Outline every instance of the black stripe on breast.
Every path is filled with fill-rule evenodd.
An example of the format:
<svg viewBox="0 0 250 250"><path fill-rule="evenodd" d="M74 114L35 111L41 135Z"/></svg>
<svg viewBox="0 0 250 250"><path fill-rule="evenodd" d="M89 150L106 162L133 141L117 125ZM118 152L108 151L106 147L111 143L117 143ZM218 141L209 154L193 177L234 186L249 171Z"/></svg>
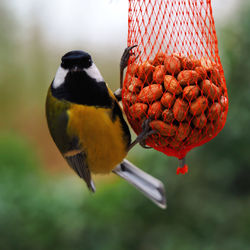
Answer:
<svg viewBox="0 0 250 250"><path fill-rule="evenodd" d="M55 97L59 99L63 99L73 103L87 105L91 106L108 107L112 107L112 99L109 95L107 86L106 86L105 82L97 82L96 80L89 77L86 72L82 71L74 71L68 73L63 84L57 88L53 88L53 83L51 88L52 94Z"/></svg>

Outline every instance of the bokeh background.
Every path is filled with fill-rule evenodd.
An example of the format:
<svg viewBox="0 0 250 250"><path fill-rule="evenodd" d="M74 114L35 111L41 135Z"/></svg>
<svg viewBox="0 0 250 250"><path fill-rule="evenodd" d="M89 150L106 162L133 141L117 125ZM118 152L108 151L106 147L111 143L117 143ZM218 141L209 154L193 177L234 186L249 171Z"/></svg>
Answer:
<svg viewBox="0 0 250 250"><path fill-rule="evenodd" d="M168 210L162 210L158 208L128 184L114 176L106 176L96 177L97 193L91 196L84 184L67 166L50 138L46 124L44 106L47 89L60 62L60 57L66 52L73 49L82 49L90 52L101 72L113 90L118 87L119 77L119 59L126 45L127 31L127 0L121 0L67 0L37 1L27 0L0 0L0 193L0 249L54 249L67 250L71 249L126 250L153 250L238 249L242 250L250 248L250 58L250 0L228 0L212 1L221 57L229 92L230 104L227 122L221 133L209 143L191 151L188 155L189 173L185 176L176 176L177 160L166 156L154 150L144 150L138 146L130 153L128 158L137 165L164 182L168 198Z"/></svg>

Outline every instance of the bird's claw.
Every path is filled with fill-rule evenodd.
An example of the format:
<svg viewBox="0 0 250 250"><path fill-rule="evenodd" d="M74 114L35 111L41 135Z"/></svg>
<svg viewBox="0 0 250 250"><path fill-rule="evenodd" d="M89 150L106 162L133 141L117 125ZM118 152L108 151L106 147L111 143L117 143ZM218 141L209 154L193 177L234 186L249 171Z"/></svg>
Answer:
<svg viewBox="0 0 250 250"><path fill-rule="evenodd" d="M156 130L152 130L149 124L152 120L152 118L150 117L143 122L142 127L142 131L137 137L134 142L131 143L129 147L129 150L138 143L144 148L148 149L151 147L146 146L146 140L149 136L157 133L157 131Z"/></svg>
<svg viewBox="0 0 250 250"><path fill-rule="evenodd" d="M141 147L143 147L145 149L151 149L152 147L147 146L145 143L145 141L141 141L143 142L139 143Z"/></svg>
<svg viewBox="0 0 250 250"><path fill-rule="evenodd" d="M151 129L150 125L149 125L152 120L152 117L147 118L143 123L142 126L142 132L141 134L143 138L139 143L143 148L148 149L152 148L153 147L146 146L146 140L149 136L154 134L158 132L156 131Z"/></svg>
<svg viewBox="0 0 250 250"><path fill-rule="evenodd" d="M131 50L139 45L132 45L134 46L130 46L125 49L121 58L120 65L120 70L122 71L127 67L129 58L130 58L131 54L134 55L134 52L131 53ZM139 55L135 58L137 59L139 56Z"/></svg>
<svg viewBox="0 0 250 250"><path fill-rule="evenodd" d="M123 84L123 75L124 69L128 66L128 62L131 55L131 54L134 55L134 52L131 52L132 49L138 46L139 45L132 45L134 46L130 46L125 49L121 58L120 63L120 87L122 90ZM136 60L139 56L138 54L135 59Z"/></svg>
<svg viewBox="0 0 250 250"><path fill-rule="evenodd" d="M143 140L139 142L140 146L141 146L146 149L150 149L153 148L146 145L146 140L149 136L157 133L157 131L153 130L152 131L150 127L147 131L147 129L145 130L144 139L141 139Z"/></svg>

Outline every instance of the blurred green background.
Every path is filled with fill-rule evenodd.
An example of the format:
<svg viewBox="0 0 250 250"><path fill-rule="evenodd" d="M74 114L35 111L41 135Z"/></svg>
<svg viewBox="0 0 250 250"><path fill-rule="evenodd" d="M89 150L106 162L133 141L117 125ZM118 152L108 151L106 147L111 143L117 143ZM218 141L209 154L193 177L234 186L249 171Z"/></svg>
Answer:
<svg viewBox="0 0 250 250"><path fill-rule="evenodd" d="M220 15L217 11L216 25L220 51L229 93L230 104L227 122L221 133L209 143L191 151L187 159L191 171L185 176L176 176L177 160L166 156L154 150L144 150L138 147L128 155L131 161L164 182L168 199L168 210L161 210L125 182L114 176L96 177L97 193L93 196L87 191L85 185L67 166L54 145L48 133L44 111L46 92L58 66L62 54L71 49L82 49L90 51L101 72L114 91L118 85L118 68L119 58L126 43L126 10L124 17L121 32L110 38L113 42L101 39L93 45L94 35L85 37L86 26L90 27L97 20L91 20L85 25L78 24L78 31L63 40L64 34L71 29L69 20L65 19L64 33L58 33L53 24L57 12L49 11L51 2L33 1L22 1L23 15L19 16L15 4L1 0L0 5L0 188L0 249L54 249L66 250L70 249L127 250L179 250L250 249L250 97L250 1L237 1L237 8L233 8L228 16L223 21L223 7ZM105 1L111 10L120 7L121 1ZM77 15L85 15L84 0L80 6L82 10ZM47 12L48 16L40 15L40 4ZM46 29L50 30L50 41L47 37ZM78 32L83 39L73 37ZM114 46L117 37L119 42L118 46ZM93 7L88 15L96 11ZM76 14L68 12L67 17ZM24 13L32 13L27 18ZM97 37L99 31L95 30Z"/></svg>

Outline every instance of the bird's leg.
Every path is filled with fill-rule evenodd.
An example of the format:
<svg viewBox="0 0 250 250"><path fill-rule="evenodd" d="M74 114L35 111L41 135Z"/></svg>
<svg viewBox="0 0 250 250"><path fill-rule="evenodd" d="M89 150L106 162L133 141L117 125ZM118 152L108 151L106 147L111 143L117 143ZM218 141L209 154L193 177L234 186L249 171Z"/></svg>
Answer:
<svg viewBox="0 0 250 250"><path fill-rule="evenodd" d="M129 145L128 150L128 151L131 149L138 143L144 148L148 149L152 147L150 147L146 146L146 142L147 137L153 134L157 133L157 131L152 130L149 124L151 120L151 118L148 118L143 122L142 127L143 131L139 134L135 140ZM121 99L121 94L123 86L123 76L125 68L128 66L128 62L130 57L132 53L131 52L132 49L138 46L139 45L134 45L126 48L124 51L120 61L120 88L115 91L114 94L118 101L122 100ZM138 54L135 59L136 60L139 56Z"/></svg>
<svg viewBox="0 0 250 250"><path fill-rule="evenodd" d="M131 50L136 47L138 46L136 45L132 45L134 46L130 46L125 49L121 58L120 63L120 88L115 91L114 94L118 101L121 101L121 95L123 84L123 79L124 71L128 64L128 60L129 60L131 54ZM136 60L138 57L137 55Z"/></svg>
<svg viewBox="0 0 250 250"><path fill-rule="evenodd" d="M130 150L138 143L143 147L148 149L149 147L146 146L146 141L147 137L153 134L157 133L157 131L156 130L152 130L149 124L151 122L151 118L149 117L143 122L142 127L143 131L139 134L135 140L129 145L128 150L128 151Z"/></svg>

